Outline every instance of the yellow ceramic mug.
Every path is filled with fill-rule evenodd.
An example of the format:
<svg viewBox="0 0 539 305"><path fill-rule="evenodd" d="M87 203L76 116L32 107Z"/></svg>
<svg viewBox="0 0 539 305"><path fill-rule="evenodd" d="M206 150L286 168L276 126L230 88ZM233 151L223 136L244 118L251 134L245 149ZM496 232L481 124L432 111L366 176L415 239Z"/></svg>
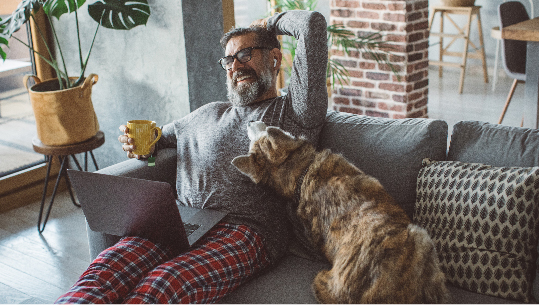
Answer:
<svg viewBox="0 0 539 305"><path fill-rule="evenodd" d="M144 120L132 120L127 122L128 132L128 137L134 139L135 150L133 152L134 154L139 155L148 155L150 152L150 148L157 143L161 136L162 132L160 128L156 127L156 123L154 121ZM155 131L157 131L157 136L155 136Z"/></svg>

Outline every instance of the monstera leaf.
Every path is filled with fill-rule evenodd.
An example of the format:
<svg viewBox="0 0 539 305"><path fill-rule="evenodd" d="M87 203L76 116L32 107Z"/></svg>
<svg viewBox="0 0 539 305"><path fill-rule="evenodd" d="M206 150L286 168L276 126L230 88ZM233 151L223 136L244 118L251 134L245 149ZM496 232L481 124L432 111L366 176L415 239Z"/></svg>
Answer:
<svg viewBox="0 0 539 305"><path fill-rule="evenodd" d="M150 15L150 8L147 0L99 0L88 6L89 15L97 22L106 28L122 30L128 30L140 25L145 25Z"/></svg>
<svg viewBox="0 0 539 305"><path fill-rule="evenodd" d="M46 14L50 16L56 17L58 19L64 14L73 12L82 6L87 0L49 0L45 2L43 7Z"/></svg>
<svg viewBox="0 0 539 305"><path fill-rule="evenodd" d="M4 37L4 38L8 38L12 36L12 34L18 31L22 25L26 23L30 17L32 10L39 10L42 5L42 0L22 0L14 12L10 16L5 19L0 21L0 35Z"/></svg>

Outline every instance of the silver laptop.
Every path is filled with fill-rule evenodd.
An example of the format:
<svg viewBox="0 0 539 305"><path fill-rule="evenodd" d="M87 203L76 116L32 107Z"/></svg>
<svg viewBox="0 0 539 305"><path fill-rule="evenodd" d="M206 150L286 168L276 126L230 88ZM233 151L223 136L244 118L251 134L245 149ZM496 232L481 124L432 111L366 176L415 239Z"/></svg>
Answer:
<svg viewBox="0 0 539 305"><path fill-rule="evenodd" d="M187 250L226 215L225 212L208 209L198 209L176 204L175 193L171 185L165 182L161 182L73 170L68 169L68 175L90 228L94 231L120 236L138 236L166 246L177 255Z"/></svg>

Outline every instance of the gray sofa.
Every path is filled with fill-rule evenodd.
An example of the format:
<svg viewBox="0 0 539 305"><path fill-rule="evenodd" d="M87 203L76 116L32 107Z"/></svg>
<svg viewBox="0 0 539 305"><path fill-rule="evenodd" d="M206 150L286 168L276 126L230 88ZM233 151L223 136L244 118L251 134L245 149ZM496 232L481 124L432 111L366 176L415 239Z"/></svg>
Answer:
<svg viewBox="0 0 539 305"><path fill-rule="evenodd" d="M335 152L340 153L365 172L378 178L388 191L412 218L414 215L416 196L417 178L424 158L443 161L448 160L489 164L493 166L515 166L524 167L539 166L539 132L535 130L509 127L473 121L457 123L453 129L450 145L448 145L448 127L445 121L429 119L406 119L398 120L368 117L330 111L327 115L326 122L321 134L320 149L329 148ZM309 259L309 255L297 249L292 249L290 254L274 267L242 286L223 301L227 303L316 303L311 288L311 283L318 270L330 267L326 262ZM159 152L155 167L148 167L144 161L130 160L102 169L99 173L127 176L168 182L174 186L176 154L175 149L164 149ZM518 301L477 293L448 284L453 303L513 303ZM91 257L95 258L100 252L117 241L119 237L92 231L88 228Z"/></svg>

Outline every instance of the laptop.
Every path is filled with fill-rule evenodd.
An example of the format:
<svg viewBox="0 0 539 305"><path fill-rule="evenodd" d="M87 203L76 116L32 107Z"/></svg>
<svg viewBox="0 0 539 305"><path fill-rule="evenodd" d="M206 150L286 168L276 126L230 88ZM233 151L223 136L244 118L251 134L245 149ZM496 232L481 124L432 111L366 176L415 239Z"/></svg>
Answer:
<svg viewBox="0 0 539 305"><path fill-rule="evenodd" d="M228 213L210 209L199 209L176 204L175 191L169 183L88 172L67 169L69 178L83 211L90 229L94 231L119 236L139 236L164 245L177 255L186 251L220 221Z"/></svg>

